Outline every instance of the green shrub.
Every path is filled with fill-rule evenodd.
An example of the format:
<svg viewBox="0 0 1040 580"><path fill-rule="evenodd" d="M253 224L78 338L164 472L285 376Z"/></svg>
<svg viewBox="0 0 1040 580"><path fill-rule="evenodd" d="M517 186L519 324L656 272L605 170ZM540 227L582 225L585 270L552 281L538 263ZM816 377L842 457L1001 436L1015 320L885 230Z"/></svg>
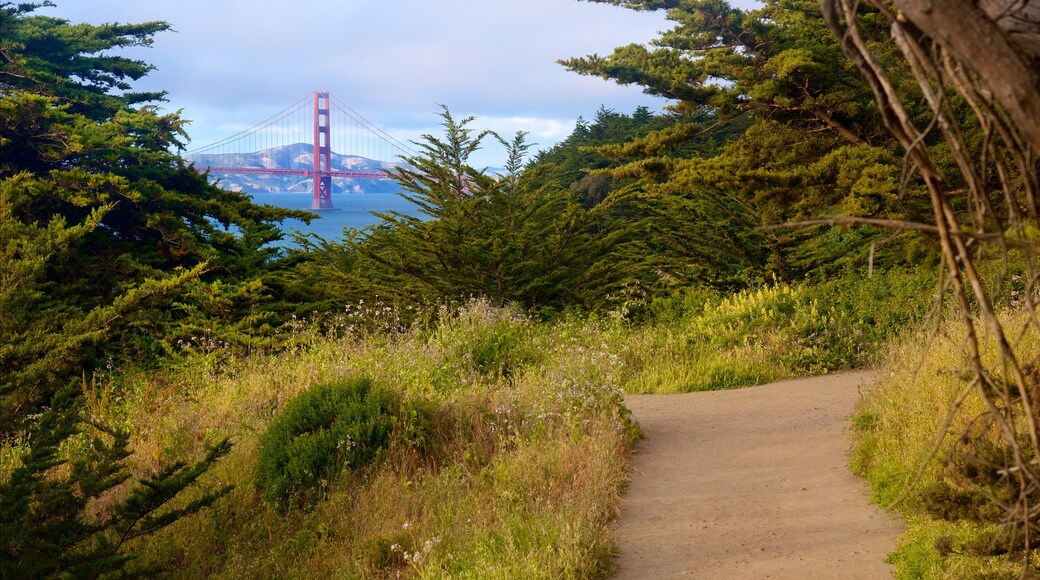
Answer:
<svg viewBox="0 0 1040 580"><path fill-rule="evenodd" d="M443 319L433 342L441 347L453 359L464 361L466 370L486 376L511 377L524 367L538 360L539 354L531 344L532 322L526 315L514 308L497 308L483 300L475 300L454 316Z"/></svg>
<svg viewBox="0 0 1040 580"><path fill-rule="evenodd" d="M471 358L476 369L483 374L500 374L508 377L522 361L518 353L523 336L519 328L512 326L503 326L490 329L486 335L478 337L472 346Z"/></svg>
<svg viewBox="0 0 1040 580"><path fill-rule="evenodd" d="M278 503L283 509L293 500L315 499L314 492L344 469L358 469L381 461L389 445L402 405L398 394L377 386L368 377L313 386L290 401L260 437L260 450L254 479L268 500Z"/></svg>

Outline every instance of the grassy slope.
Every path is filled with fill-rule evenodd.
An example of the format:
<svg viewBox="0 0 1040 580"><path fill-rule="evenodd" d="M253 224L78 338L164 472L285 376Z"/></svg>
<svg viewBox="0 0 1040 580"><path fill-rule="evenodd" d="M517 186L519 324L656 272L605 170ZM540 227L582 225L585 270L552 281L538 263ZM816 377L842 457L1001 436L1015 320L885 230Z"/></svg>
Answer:
<svg viewBox="0 0 1040 580"><path fill-rule="evenodd" d="M853 469L870 481L875 502L885 507L900 499L896 507L907 519L908 529L892 559L897 566L897 578L1019 578L1022 566L999 557L985 557L969 554L971 547L991 545L992 526L960 519L946 520L927 508L925 498L957 481L952 470L947 468L951 445L972 419L986 410L977 390L965 391L969 361L962 347L965 331L963 323L946 320L935 334L928 330L913 332L893 343L877 383L861 405L855 418L857 444L852 457ZM1022 312L1007 311L1002 315L1010 335L1016 338L1016 353L1024 360L1033 360L1040 352L1040 339ZM949 434L938 448L934 460L921 469L922 461L931 455L943 426L946 409L965 392L967 397L945 432ZM995 342L984 336L990 368L994 368L997 360ZM954 496L940 495L938 500L948 507L957 502Z"/></svg>
<svg viewBox="0 0 1040 580"><path fill-rule="evenodd" d="M93 417L133 430L134 468L143 474L161 463L198 454L206 441L231 435L236 447L207 477L236 485L234 492L213 508L138 543L142 563L170 566L178 576L255 577L521 577L526 578L597 577L609 573L614 545L608 525L616 515L626 475L626 450L635 436L622 403L622 392L673 392L744 386L798 374L818 373L871 363L884 336L928 308L931 284L926 277L894 273L867 280L850 278L820 285L775 285L726 298L693 292L651 305L651 322L631 324L620 314L537 323L517 313L474 301L457 312L442 312L432 329L394 330L392 312L357 305L319 331L302 321L291 332L297 348L277 356L233 356L202 338L192 342L186 364L162 373L97 375L86 389ZM317 505L281 514L263 501L252 481L260 432L291 397L314 383L364 375L433 410L433 442L421 453L405 439L396 440L385 463L361 473L344 473L328 482ZM12 456L0 453L0 467ZM103 515L105 504L93 506Z"/></svg>

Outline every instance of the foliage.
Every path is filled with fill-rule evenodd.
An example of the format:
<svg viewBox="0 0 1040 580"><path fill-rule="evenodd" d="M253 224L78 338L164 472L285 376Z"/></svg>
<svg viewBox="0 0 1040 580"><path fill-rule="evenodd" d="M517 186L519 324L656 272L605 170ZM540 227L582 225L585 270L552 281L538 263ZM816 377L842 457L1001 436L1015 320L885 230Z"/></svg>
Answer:
<svg viewBox="0 0 1040 580"><path fill-rule="evenodd" d="M851 265L866 267L874 246L878 260L890 265L918 263L921 240L908 234L888 240L883 232L868 228L755 229L793 221L842 216L912 219L929 212L919 195L896 196L900 160L890 137L880 130L878 113L868 86L857 78L855 67L843 59L839 42L830 36L816 3L799 0L772 0L753 10L741 10L717 0L671 0L663 2L600 0L638 10L662 10L677 25L649 43L623 46L606 56L593 55L560 62L570 70L643 87L646 93L668 98L674 123L648 131L626 142L600 145L594 151L609 161L590 175L639 189L653 202L651 214L661 225L650 234L655 254L664 258L657 266L665 280L736 288L750 280L773 276L787 280L834 275ZM893 74L909 75L897 59L891 59ZM881 35L883 23L868 21ZM669 255L678 238L682 250Z"/></svg>
<svg viewBox="0 0 1040 580"><path fill-rule="evenodd" d="M536 185L535 174L521 170L528 146L522 133L504 145L507 149L506 175L492 177L466 164L469 156L490 134L473 135L468 126L472 118L457 120L445 109L442 113L444 137L425 136L418 155L404 159L407 165L397 167L395 177L407 193L403 195L419 207L422 216L392 212L380 215L384 222L360 235L350 235L342 245L320 242L307 248L320 251L318 271L328 271L326 278L340 279L346 296L364 287L387 302L402 304L450 301L483 296L498 304L516 303L530 309L560 309L574 304L591 310L608 304L608 297L627 284L640 284L637 226L616 214L626 198L620 193L589 209L552 184Z"/></svg>
<svg viewBox="0 0 1040 580"><path fill-rule="evenodd" d="M315 488L325 486L342 471L358 470L379 461L390 444L401 403L396 393L375 385L369 378L314 385L291 400L271 422L260 438L260 449L256 469L256 483L267 499L285 506L295 499L314 499Z"/></svg>
<svg viewBox="0 0 1040 580"><path fill-rule="evenodd" d="M553 148L539 153L532 162L529 171L544 182L569 183L569 188L587 206L592 207L621 193L626 193L613 219L625 220L638 228L643 244L627 251L641 253L649 292L654 294L692 285L734 289L759 280L765 265L764 237L753 229L760 220L745 204L706 181L691 183L688 178L680 176L658 183L655 176L679 160L692 155L717 155L724 145L746 129L740 118L714 131L697 133L688 130L693 121L681 115L654 115L640 108L630 116L600 108L592 122L579 121L571 135ZM645 151L655 147L656 160L627 164L632 154L623 153L634 138ZM700 122L710 123L709 115L702 113Z"/></svg>
<svg viewBox="0 0 1040 580"><path fill-rule="evenodd" d="M949 552L978 552L984 543L988 554L1008 554L1008 561L1018 563L1023 577L1037 574L1035 542L1030 539L1039 521L1035 508L1040 477L1036 460L1040 447L1037 407L1040 403L1036 367L1040 360L1034 344L1040 321L1036 316L1037 245L1029 233L1038 228L1038 144L1035 124L1022 121L1022 109L1040 110L1040 96L1018 85L1035 85L1035 65L1027 65L1015 75L1010 65L1035 62L1035 47L1040 35L1035 26L1027 32L1008 31L1006 22L1018 19L1022 7L1011 7L997 15L986 14L973 5L953 3L937 17L908 3L867 2L863 8L847 0L827 0L821 4L827 23L874 93L884 124L905 151L908 169L904 180L926 191L933 211L926 223L902 226L934 231L940 239L944 284L948 285L961 328L959 375L952 384L956 397L931 402L947 409L945 422L937 428L938 447L950 437L945 475L950 485L930 485L925 503L935 517L972 519L990 524L987 542L961 546L948 541ZM1016 305L1025 311L1024 320L1006 316L996 306L1007 281L986 273L1020 266L1028 281ZM904 60L917 91L906 91L905 79L893 76L879 54L895 48ZM979 55L964 52L971 45L981 54L1001 45L1009 62L980 62ZM868 41L878 20L889 24L892 41L879 45ZM924 123L911 112L921 93L930 117ZM946 502L960 505L958 509L936 509ZM995 77L990 67L999 67L1008 74ZM1015 104L1005 97L1018 90Z"/></svg>
<svg viewBox="0 0 1040 580"><path fill-rule="evenodd" d="M632 392L680 392L741 387L793 376L819 374L843 369L869 367L877 361L879 349L899 330L919 323L934 301L935 281L927 272L889 270L869 278L853 274L822 283L775 283L726 295L701 291L679 292L669 298L658 298L649 306L656 324L635 330L622 352L640 371L625 388ZM661 359L676 361L666 365L659 363Z"/></svg>
<svg viewBox="0 0 1040 580"><path fill-rule="evenodd" d="M204 453L203 459L156 462L148 474L128 469L130 435L85 415L82 400L68 395L68 390L106 366L109 370L133 359L155 364L175 353L175 344L205 327L211 335L248 343L278 321L268 313L254 313L270 297L261 270L274 269L278 251L264 245L281 237L275 225L285 217L306 215L252 204L245 195L222 191L175 155L185 139L185 120L149 105L163 94L131 92L131 83L151 70L151 65L112 54L113 49L150 44L154 35L170 28L166 23L81 25L35 14L44 4L0 2L0 436L9 472L3 480L3 576L93 576L127 569L132 541L212 504L227 488L209 494L187 490L229 449L226 440Z"/></svg>
<svg viewBox="0 0 1040 580"><path fill-rule="evenodd" d="M624 184L625 180L615 180L608 172L600 171L617 165L615 156L603 153L614 150L610 146L618 148L633 140L645 138L652 133L681 130L689 126L694 120L678 114L663 115L651 113L646 107L637 107L630 116L601 106L590 122L579 117L571 134L552 147L535 153L530 165L537 168L536 178L540 184L551 183L565 185L589 207L599 204L610 191ZM698 135L687 135L687 139L669 148L672 155L685 157L693 154L706 155L716 153L720 146L738 135L744 129L739 121L718 130ZM702 113L700 121L710 121Z"/></svg>
<svg viewBox="0 0 1040 580"><path fill-rule="evenodd" d="M324 334L317 323L294 326L296 351L272 355L234 356L215 372L203 368L204 353L195 353L198 362L161 374L128 368L121 379L93 398L111 421L131 426L137 441L133 461L148 470L158 455L193 453L202 432L231 437L237 442L229 457L214 468L213 476L237 487L210 512L201 513L138 544L147 564L184 576L235 574L319 576L353 574L363 577L404 576L464 577L492 570L506 577L589 577L610 569L610 528L624 480L624 450L634 432L621 405L619 358L611 356L606 329L577 318L561 326L539 323L514 309L499 309L484 301L472 301L459 310L442 310L435 327L422 326L356 335ZM363 477L329 476L306 510L293 501L283 511L269 506L254 483L263 452L262 436L317 385L332 385L367 380L406 404L395 414L390 444L382 449L382 460L363 469ZM473 356L497 336L509 337L499 360L509 360L510 373L479 372Z"/></svg>
<svg viewBox="0 0 1040 580"><path fill-rule="evenodd" d="M0 183L0 283L0 341L0 392L5 404L0 410L0 424L5 430L20 426L19 412L32 408L51 395L46 387L59 384L81 371L83 362L95 345L113 339L112 321L119 320L129 326L146 322L149 309L164 306L190 282L202 274L202 266L175 273L167 279L148 280L107 303L85 310L50 298L46 293L52 285L47 283L48 268L73 253L75 245L99 226L106 208L96 209L84 222L67 227L62 216L54 216L45 227L13 220L13 209L10 200L29 179L23 175Z"/></svg>
<svg viewBox="0 0 1040 580"><path fill-rule="evenodd" d="M0 340L0 391L4 398L2 413L23 412L47 401L55 385L111 358L146 358L169 355L177 338L189 337L194 327L226 328L227 339L241 339L242 326L255 334L271 319L246 314L265 300L259 269L270 266L278 251L264 245L281 237L275 223L295 213L250 203L248 197L208 185L206 177L185 164L173 153L185 140L184 121L174 114L160 114L154 106L132 107L161 94L116 93L150 70L150 65L109 54L110 49L149 44L153 35L169 28L164 22L135 25L77 25L32 13L40 6L0 4L3 57L0 61L0 223L4 273L23 272L2 306L7 327ZM7 417L2 429L13 427Z"/></svg>
<svg viewBox="0 0 1040 580"><path fill-rule="evenodd" d="M82 441L83 451L72 454L61 448L80 435L78 401L69 388L56 395L51 407L44 412L28 435L26 448L20 462L0 484L0 574L4 577L47 578L68 577L97 577L108 573L126 571L134 558L123 549L127 542L158 530L186 516L196 513L230 491L230 486L223 486L187 501L174 502L231 447L226 439L209 448L204 458L191 465L179 462L165 466L159 472L139 481L128 492L123 484L131 477L127 465L129 433L94 425L89 436Z"/></svg>
<svg viewBox="0 0 1040 580"><path fill-rule="evenodd" d="M468 363L466 371L487 375L508 377L521 368L541 358L540 353L530 344L531 326L530 320L515 306L490 311L467 308L450 316L441 316L430 340L439 346L450 350L455 358Z"/></svg>
<svg viewBox="0 0 1040 580"><path fill-rule="evenodd" d="M662 10L677 25L646 45L634 43L617 49L610 56L592 56L561 61L566 68L582 74L600 76L625 84L640 84L646 93L667 98L674 110L691 115L708 108L726 117L750 112L808 130L830 129L851 144L885 138L877 125L878 118L868 87L859 80L852 65L843 59L839 44L832 39L815 3L803 0L772 0L756 10L739 10L721 0L594 0L638 10Z"/></svg>
<svg viewBox="0 0 1040 580"><path fill-rule="evenodd" d="M155 21L138 24L71 25L65 20L32 15L37 8L54 5L47 1L39 3L1 3L0 8L0 82L6 89L53 95L72 106L75 112L95 121L105 120L113 109L161 99L164 93L132 93L130 81L138 80L155 68L147 63L103 52L107 49L151 45L156 34L171 29L168 23ZM126 91L120 95L111 94L113 90Z"/></svg>
<svg viewBox="0 0 1040 580"><path fill-rule="evenodd" d="M137 443L132 462L149 470L162 457L196 453L201 435L231 437L238 443L212 475L237 487L219 505L140 543L143 563L162 568L178 562L177 575L261 574L458 577L493 573L511 577L590 577L609 570L612 542L609 533L625 478L625 452L638 432L623 407L623 392L728 388L798 373L818 372L871 361L878 344L902 323L911 324L930 301L935 281L926 273L889 271L817 285L777 283L733 296L701 289L655 300L642 323L632 323L621 309L600 315L571 313L545 320L482 299L421 316L423 324L378 326L361 322L360 318L401 320L405 315L386 311L371 298L351 308L341 327L307 320L292 326L291 353L230 356L214 369L207 353L193 348L190 363L162 374L126 368L119 379L90 397L97 414L132 429ZM255 483L269 445L263 440L288 416L317 421L307 410L365 407L392 424L389 442L359 478L345 474L342 437L315 428L299 441L325 437L325 450L312 455L334 460L309 493L306 510L296 501L270 508ZM384 413L347 397L313 397L313 406L300 403L326 387L330 391L360 382L387 392L387 400L407 401L399 411ZM285 451L294 445L288 431L281 431ZM809 336L830 332L829 340Z"/></svg>
<svg viewBox="0 0 1040 580"><path fill-rule="evenodd" d="M947 314L938 336L931 337L923 330L909 332L892 344L884 362L885 372L860 405L852 461L853 469L870 481L874 500L884 506L893 505L906 516L909 530L894 558L899 576L911 578L918 567L926 570L915 577L976 577L980 571L1001 572L1002 577L1019 577L1020 564L1006 558L1006 552L1021 549L1021 537L1016 538L1000 525L1005 516L1003 506L1014 499L1015 482L1001 466L1008 451L984 419L985 403L976 389L965 389L964 371L967 356L960 343L965 329L962 322ZM1001 312L1002 322L1021 336L1018 345L1023 353L1035 353L1040 343L1035 332L1028 327L1026 313L1011 309ZM997 361L999 352L992 333L982 337L985 361ZM971 436L938 438L945 433L965 433ZM961 412L951 414L944 412L955 402Z"/></svg>

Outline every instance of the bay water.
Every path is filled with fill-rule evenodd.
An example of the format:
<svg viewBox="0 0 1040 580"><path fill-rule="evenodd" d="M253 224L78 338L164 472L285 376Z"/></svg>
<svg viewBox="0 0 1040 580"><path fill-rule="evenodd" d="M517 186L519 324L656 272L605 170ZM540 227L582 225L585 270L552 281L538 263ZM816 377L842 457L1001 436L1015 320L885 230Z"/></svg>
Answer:
<svg viewBox="0 0 1040 580"><path fill-rule="evenodd" d="M282 225L282 229L288 234L295 230L304 233L313 233L329 240L342 239L344 227L361 228L379 223L380 219L371 214L375 211L383 212L392 211L413 215L419 214L416 206L396 193L333 193L332 198L334 210L313 211L318 217L308 225L298 220L286 220ZM267 193L251 193L254 202L258 204L266 204L289 209L311 210L312 194L307 192L289 192ZM288 236L281 245L292 245L292 240Z"/></svg>

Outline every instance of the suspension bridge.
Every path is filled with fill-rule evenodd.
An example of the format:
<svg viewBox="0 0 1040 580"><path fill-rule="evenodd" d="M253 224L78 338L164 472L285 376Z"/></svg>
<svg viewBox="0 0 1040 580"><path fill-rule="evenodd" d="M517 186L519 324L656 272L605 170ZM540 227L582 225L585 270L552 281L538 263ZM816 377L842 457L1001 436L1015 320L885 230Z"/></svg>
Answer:
<svg viewBox="0 0 1040 580"><path fill-rule="evenodd" d="M313 190L312 210L334 210L332 198L333 186L336 182L342 189L348 187L351 180L391 179L386 170L396 165L386 160L415 152L327 92L315 91L272 116L251 127L215 143L188 152L184 157L198 169L218 178L232 176L299 178L290 183L293 188L309 187Z"/></svg>

